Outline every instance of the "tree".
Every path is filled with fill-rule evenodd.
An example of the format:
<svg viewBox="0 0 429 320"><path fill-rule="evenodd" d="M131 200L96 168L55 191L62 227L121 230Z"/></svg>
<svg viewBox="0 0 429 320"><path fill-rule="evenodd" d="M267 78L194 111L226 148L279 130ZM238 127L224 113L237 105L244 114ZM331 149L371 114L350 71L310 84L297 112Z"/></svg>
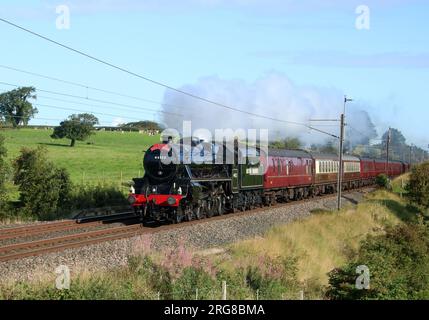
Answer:
<svg viewBox="0 0 429 320"><path fill-rule="evenodd" d="M299 149L302 147L302 143L301 142L298 138L294 137L289 137L282 140L275 141L270 143L270 148L277 149Z"/></svg>
<svg viewBox="0 0 429 320"><path fill-rule="evenodd" d="M20 125L27 125L29 121L39 111L27 100L32 99L36 99L35 91L35 87L21 87L11 91L0 94L0 119L9 124L13 124L13 127L17 127Z"/></svg>
<svg viewBox="0 0 429 320"><path fill-rule="evenodd" d="M385 235L371 236L363 242L358 252L357 257L343 267L330 272L329 287L327 291L327 297L335 300L376 299L388 300L397 299L429 299L429 227L423 223L410 223L400 225L394 228L388 229ZM361 289L356 286L356 282L362 283L358 279L357 267L367 266L369 273L369 288Z"/></svg>
<svg viewBox="0 0 429 320"><path fill-rule="evenodd" d="M119 126L124 129L145 130L158 130L158 131L162 130L162 129L161 125L156 122L152 121L140 121L136 122L130 122Z"/></svg>
<svg viewBox="0 0 429 320"><path fill-rule="evenodd" d="M94 126L99 123L98 118L91 114L84 113L84 114L71 115L68 119L61 122L59 126L54 129L54 133L50 136L55 139L59 139L66 138L71 140L70 146L73 147L75 146L76 140L83 141L93 134Z"/></svg>
<svg viewBox="0 0 429 320"><path fill-rule="evenodd" d="M48 220L55 218L55 214L58 213L60 208L66 207L70 194L71 188L71 184L69 176L66 170L61 168L57 168L52 162L48 161L45 148L40 147L36 149L31 149L23 148L19 157L13 162L14 170L14 181L19 186L20 198L24 213L30 215L35 216L41 220Z"/></svg>
<svg viewBox="0 0 429 320"><path fill-rule="evenodd" d="M390 138L391 136L389 147L389 160L404 160L408 161L409 155L409 147L406 143L406 139L398 129L392 128L390 130ZM389 133L389 129L382 135L382 149L384 152L384 159L386 156L387 146L387 142Z"/></svg>
<svg viewBox="0 0 429 320"><path fill-rule="evenodd" d="M429 163L424 163L419 165L413 166L410 177L409 182L407 186L411 199L420 205L426 208L429 208Z"/></svg>

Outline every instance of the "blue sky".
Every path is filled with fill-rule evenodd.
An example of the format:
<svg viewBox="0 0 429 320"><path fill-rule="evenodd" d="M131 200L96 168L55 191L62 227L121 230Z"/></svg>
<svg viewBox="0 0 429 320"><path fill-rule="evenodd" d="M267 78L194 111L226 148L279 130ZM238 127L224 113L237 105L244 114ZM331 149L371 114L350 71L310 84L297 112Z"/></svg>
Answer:
<svg viewBox="0 0 429 320"><path fill-rule="evenodd" d="M3 0L0 5L0 17L4 18L85 52L177 88L194 83L205 77L242 81L250 85L270 72L281 73L297 86L331 89L356 99L348 108L364 105L380 133L389 126L400 128L409 140L423 147L428 145L427 123L429 119L429 110L426 96L429 80L429 5L428 1L376 0L306 0L264 0L194 0L170 1L166 0L86 1L15 1ZM1 47L0 52L0 65L21 69L160 102L164 99L165 89L91 61L0 22ZM119 107L39 92L39 112L33 123L56 123L74 111L45 107L50 105L96 112L103 124L142 119L158 120L159 115L153 112ZM161 109L160 105L106 94L0 68L0 82L22 85L32 85L37 88L157 110ZM70 30L57 30L55 6L67 4L71 11ZM370 30L355 29L356 9L360 5L367 5L370 10ZM59 102L51 98L76 101L75 103ZM340 113L342 101L334 106ZM1 84L2 91L12 88Z"/></svg>

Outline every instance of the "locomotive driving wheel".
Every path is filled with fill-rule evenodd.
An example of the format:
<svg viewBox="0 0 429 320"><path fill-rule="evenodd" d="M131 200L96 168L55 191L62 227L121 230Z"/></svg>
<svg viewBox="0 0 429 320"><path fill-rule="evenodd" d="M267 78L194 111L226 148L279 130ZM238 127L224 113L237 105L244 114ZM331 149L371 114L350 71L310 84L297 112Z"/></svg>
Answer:
<svg viewBox="0 0 429 320"><path fill-rule="evenodd" d="M177 210L174 210L172 220L173 223L176 224L181 223L183 221L184 217L185 216L183 211L181 207L178 207Z"/></svg>
<svg viewBox="0 0 429 320"><path fill-rule="evenodd" d="M214 213L214 208L213 201L207 200L206 203L206 211L205 209L206 215L209 219L210 218L214 216L215 212Z"/></svg>
<svg viewBox="0 0 429 320"><path fill-rule="evenodd" d="M184 214L184 216L186 219L186 221L192 221L193 219L193 212L191 207L190 206L186 206Z"/></svg>
<svg viewBox="0 0 429 320"><path fill-rule="evenodd" d="M199 220L203 218L202 211L203 211L201 206L196 206L198 207L195 207L194 211L195 219Z"/></svg>
<svg viewBox="0 0 429 320"><path fill-rule="evenodd" d="M213 213L216 215L223 215L223 205L221 196L220 196L213 198Z"/></svg>

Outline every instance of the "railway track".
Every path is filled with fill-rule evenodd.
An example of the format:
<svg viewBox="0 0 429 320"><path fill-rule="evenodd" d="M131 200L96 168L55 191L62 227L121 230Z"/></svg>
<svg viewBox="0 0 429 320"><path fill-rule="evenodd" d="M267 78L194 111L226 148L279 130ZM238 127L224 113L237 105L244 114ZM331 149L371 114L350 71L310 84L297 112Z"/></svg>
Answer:
<svg viewBox="0 0 429 320"><path fill-rule="evenodd" d="M83 232L75 234L67 235L53 238L7 245L0 248L0 262L2 262L53 252L64 250L66 249L80 247L101 242L115 240L132 236L137 235L142 227L139 225L129 225L131 226L126 226L110 228L99 230Z"/></svg>
<svg viewBox="0 0 429 320"><path fill-rule="evenodd" d="M180 224L160 225L155 228L136 224L125 226L112 227L95 230L88 230L72 234L33 241L21 242L5 245L0 248L0 262L4 262L54 252L115 240L141 235L145 233L154 233L195 224L206 223L213 221L265 211L268 207L263 207L251 210L199 220L195 220ZM90 222L72 220L13 228L6 228L0 229L0 240L32 236L35 235L48 234L53 232L86 229L101 226L107 220L96 221L87 220ZM286 203L279 203L269 208L285 207L306 202L314 201L318 199L335 197L335 194L324 195L324 196ZM343 193L346 194L352 192L365 192L368 188L353 190ZM114 221L120 219L119 215L116 217L108 217L107 221ZM129 218L130 213L122 213L125 219Z"/></svg>

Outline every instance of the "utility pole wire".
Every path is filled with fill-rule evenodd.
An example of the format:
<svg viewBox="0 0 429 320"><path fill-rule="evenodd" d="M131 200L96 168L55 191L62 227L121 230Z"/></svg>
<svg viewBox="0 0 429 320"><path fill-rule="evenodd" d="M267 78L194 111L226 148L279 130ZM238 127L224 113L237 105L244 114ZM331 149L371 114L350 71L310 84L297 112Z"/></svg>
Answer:
<svg viewBox="0 0 429 320"><path fill-rule="evenodd" d="M158 101L129 95L113 91L95 87L80 83L62 79L42 74L20 69L15 68L10 66L0 65L0 69L1 68L34 76L54 81L82 88L87 90L91 90L109 94L119 96L125 98L132 99L158 105L172 107L178 109L182 109L185 107L165 103Z"/></svg>
<svg viewBox="0 0 429 320"><path fill-rule="evenodd" d="M279 121L287 123L307 126L301 123L290 121L282 120L257 114L243 110L228 106L224 104L202 97L196 95L189 92L184 91L158 81L152 79L111 63L93 56L82 51L78 50L54 40L28 29L11 22L3 18L0 18L0 22L1 21L14 27L47 41L83 56L88 58L92 60L136 77L154 84L165 88L202 101L224 108L239 112L250 115L275 121Z"/></svg>
<svg viewBox="0 0 429 320"><path fill-rule="evenodd" d="M61 47L85 57L97 62L131 75L146 81L165 88L202 101L208 103L224 108L252 116L266 119L274 121L279 122L303 126L307 128L333 137L338 138L338 137L330 133L312 127L304 123L297 122L284 120L258 114L250 112L226 105L188 92L175 88L171 86L134 72L101 59L93 56L82 51L78 50L42 35L38 33L16 24L3 18L0 18L0 22L1 21L9 25L26 32Z"/></svg>
<svg viewBox="0 0 429 320"><path fill-rule="evenodd" d="M80 96L54 91L49 90L39 89L36 88L37 91L51 94L63 96L68 97L90 101L118 106L121 106L131 108L134 110L138 110L151 111L158 113L162 113L174 115L179 116L183 116L183 114L174 113L160 110L157 110L130 105L112 102L103 100ZM19 87L18 85L0 81L0 84L15 87ZM47 98L50 99L55 99L53 98Z"/></svg>

